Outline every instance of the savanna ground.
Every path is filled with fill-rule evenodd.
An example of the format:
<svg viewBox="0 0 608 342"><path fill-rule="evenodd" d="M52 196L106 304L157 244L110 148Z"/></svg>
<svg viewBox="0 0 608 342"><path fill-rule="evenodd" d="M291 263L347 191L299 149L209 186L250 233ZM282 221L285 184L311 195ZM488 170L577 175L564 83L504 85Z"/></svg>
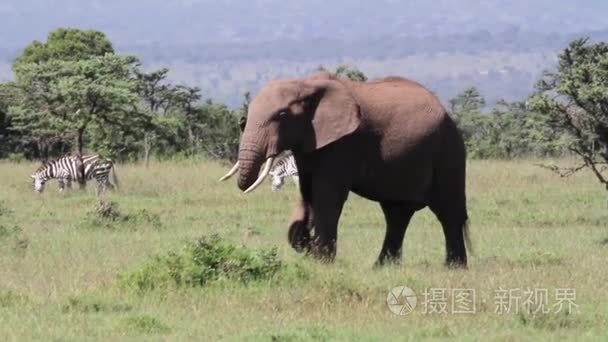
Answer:
<svg viewBox="0 0 608 342"><path fill-rule="evenodd" d="M388 339L419 340L425 338L467 340L606 340L608 336L608 208L605 194L591 174L584 171L566 180L534 165L534 161L470 161L468 176L470 227L475 250L467 271L444 268L444 243L441 227L428 210L420 211L413 219L407 233L402 265L373 269L384 235L384 223L378 205L351 194L340 223L337 261L331 265L321 264L295 253L286 242L286 227L297 192L290 179L281 192L272 193L268 183L250 195L242 195L233 182L216 182L228 167L210 162L153 163L148 170L139 165L118 165L121 190L109 197L124 220L104 223L95 219L96 198L91 185L85 193L59 194L53 181L41 196L33 193L29 176L35 164L0 162L0 340L97 340L124 339L147 340L371 340ZM137 274L158 255L183 251L184 244L217 232L225 241L249 248L276 248L282 264L277 273L268 278L245 282L226 277L197 286L172 284L170 279L160 278L157 289L135 290L126 274ZM497 313L497 289L547 289L549 314L529 314L515 301L508 313ZM399 316L387 310L387 291L404 284L418 293L418 307L409 315ZM475 289L475 314L455 314L451 310L452 288ZM448 288L447 314L424 313L424 289ZM576 306L571 314L557 313L555 293L559 288L574 289Z"/></svg>

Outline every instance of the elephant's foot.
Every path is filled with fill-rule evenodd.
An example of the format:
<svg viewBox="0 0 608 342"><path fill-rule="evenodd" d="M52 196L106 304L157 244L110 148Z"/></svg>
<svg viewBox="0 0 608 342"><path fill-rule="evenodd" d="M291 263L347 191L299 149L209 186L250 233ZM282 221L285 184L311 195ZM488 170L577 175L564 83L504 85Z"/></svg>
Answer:
<svg viewBox="0 0 608 342"><path fill-rule="evenodd" d="M393 251L382 250L379 257L377 261L375 262L374 267L379 267L387 265L399 265L401 262L401 252L400 250L395 252Z"/></svg>
<svg viewBox="0 0 608 342"><path fill-rule="evenodd" d="M446 267L454 269L467 269L467 256L462 232L457 232L453 234L446 235Z"/></svg>
<svg viewBox="0 0 608 342"><path fill-rule="evenodd" d="M466 255L464 258L460 257L451 257L453 258L448 257L446 260L446 266L451 269L468 269L467 264Z"/></svg>
<svg viewBox="0 0 608 342"><path fill-rule="evenodd" d="M288 240L291 245L297 252L309 251L311 243L310 232L307 222L301 220L297 220L291 223L288 233Z"/></svg>
<svg viewBox="0 0 608 342"><path fill-rule="evenodd" d="M324 241L318 238L315 238L310 247L308 254L312 256L322 262L329 263L333 262L335 258L336 252L336 245L335 241Z"/></svg>

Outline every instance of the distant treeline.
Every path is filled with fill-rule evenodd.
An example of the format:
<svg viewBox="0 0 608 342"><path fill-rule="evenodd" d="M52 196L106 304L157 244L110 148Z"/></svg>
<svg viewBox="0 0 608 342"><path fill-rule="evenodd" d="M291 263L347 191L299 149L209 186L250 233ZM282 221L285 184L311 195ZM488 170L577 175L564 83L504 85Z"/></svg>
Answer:
<svg viewBox="0 0 608 342"><path fill-rule="evenodd" d="M13 63L14 81L0 84L0 158L21 159L48 159L70 152L96 151L121 160L133 160L202 155L212 158L236 159L240 133L239 120L247 111L250 94L245 94L241 108L232 109L221 103L203 99L199 88L173 84L167 81L168 68L145 72L140 68L141 62L136 56L116 54L111 42L99 31L83 31L75 29L59 29L50 33L47 42L32 42ZM542 94L561 92L562 77L569 81L562 84L573 85L566 91L573 92L588 86L589 78L569 80L570 75L580 75L579 64L585 67L597 62L593 54L584 49L596 48L600 56L602 44L588 46L585 40L571 43L571 49L582 56L575 64L568 48L560 57L558 68L564 75L553 75L552 83L539 83L530 107L526 100L513 102L501 101L489 109L482 94L474 87L466 89L449 101L448 108L464 137L470 158L503 158L556 156L564 153L589 154L592 158L603 153L601 141L602 133L585 135L579 134L595 128L592 121L574 131L568 131L568 125L577 125L585 113L606 105L594 103L587 108L582 107L589 95L575 104L581 108L574 123L556 119L554 113L559 112L561 102L552 102ZM355 68L341 65L334 73L339 76L366 82L367 76ZM601 83L591 90L591 94L607 94ZM593 148L572 148L576 142L592 143ZM564 93L561 98L575 95Z"/></svg>
<svg viewBox="0 0 608 342"><path fill-rule="evenodd" d="M397 58L415 55L443 53L452 54L457 53L476 54L486 51L530 52L545 50L557 51L569 42L582 35L593 37L598 41L608 41L608 30L602 30L576 34L551 34L523 31L514 28L500 33L493 33L483 30L470 33L443 35L432 35L425 37L416 37L404 35L370 38L366 37L354 40L328 39L316 38L303 41L290 39L266 41L188 44L165 44L155 43L120 45L115 48L122 53L136 54L147 62L162 62L179 61L191 63L201 63L250 60L280 59L294 61L305 61L345 57L352 58L372 58L382 60L388 58ZM0 45L0 61L11 63L21 52L21 48L10 48Z"/></svg>
<svg viewBox="0 0 608 342"><path fill-rule="evenodd" d="M191 63L202 63L231 61L277 59L296 61L305 61L325 59L332 59L337 57L386 59L403 57L415 55L443 53L452 54L456 53L475 54L486 51L532 52L545 50L556 51L581 35L547 34L512 29L499 33L491 33L487 31L479 31L467 34L433 35L426 37L383 37L352 40L324 39L320 38L303 41L295 40L279 40L268 42L249 42L217 44L169 45L152 44L123 46L120 50L135 53L148 61L169 61L178 60ZM590 32L588 35L598 40L608 40L608 30Z"/></svg>

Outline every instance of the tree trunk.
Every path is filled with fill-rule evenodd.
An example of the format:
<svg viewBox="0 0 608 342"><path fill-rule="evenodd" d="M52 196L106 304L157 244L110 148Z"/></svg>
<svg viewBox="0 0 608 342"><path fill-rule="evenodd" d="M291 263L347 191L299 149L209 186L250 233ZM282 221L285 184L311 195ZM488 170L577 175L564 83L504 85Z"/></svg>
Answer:
<svg viewBox="0 0 608 342"><path fill-rule="evenodd" d="M86 126L81 126L83 127L78 128L77 133L77 139L76 143L77 149L78 154L81 155L83 154L84 137L84 133Z"/></svg>
<svg viewBox="0 0 608 342"><path fill-rule="evenodd" d="M151 144L151 139L149 135L145 133L144 138L144 151L145 167L148 168L149 166L150 152L152 147Z"/></svg>
<svg viewBox="0 0 608 342"><path fill-rule="evenodd" d="M188 124L188 137L190 148L191 153L194 154L196 149L195 142L195 137L192 125Z"/></svg>

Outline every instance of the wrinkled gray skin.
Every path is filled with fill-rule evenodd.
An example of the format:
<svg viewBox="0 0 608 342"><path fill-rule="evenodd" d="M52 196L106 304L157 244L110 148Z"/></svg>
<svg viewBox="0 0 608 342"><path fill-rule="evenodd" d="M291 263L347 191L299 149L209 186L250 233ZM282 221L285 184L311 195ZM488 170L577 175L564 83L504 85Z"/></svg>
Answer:
<svg viewBox="0 0 608 342"><path fill-rule="evenodd" d="M370 200L378 202L386 218L386 234L377 264L400 260L405 230L414 212L428 206L440 221L445 237L448 265L466 267L467 216L465 190L465 148L458 130L436 97L418 83L398 77L363 83L334 78L327 73L319 73L300 79L284 79L272 81L262 88L250 105L240 145L238 186L242 190L247 189L255 182L264 161L286 150L292 150L298 167L301 198L294 211L288 234L289 243L298 251L306 251L330 262L335 258L338 221L344 204L350 191Z"/></svg>

